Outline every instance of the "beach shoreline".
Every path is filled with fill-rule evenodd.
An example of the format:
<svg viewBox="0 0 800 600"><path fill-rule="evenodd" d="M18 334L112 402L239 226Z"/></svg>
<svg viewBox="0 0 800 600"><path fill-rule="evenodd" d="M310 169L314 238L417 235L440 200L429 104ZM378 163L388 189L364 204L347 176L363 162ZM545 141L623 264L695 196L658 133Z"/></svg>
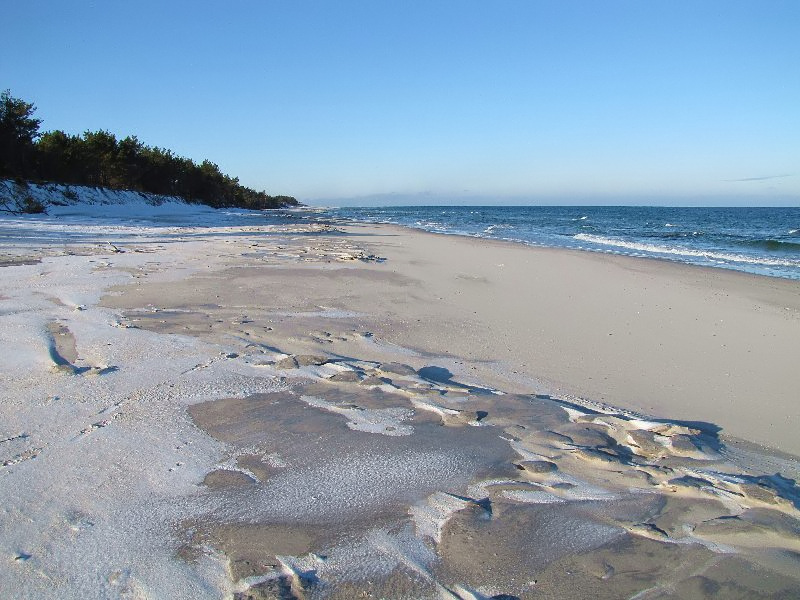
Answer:
<svg viewBox="0 0 800 600"><path fill-rule="evenodd" d="M153 228L140 224L91 226L79 242L15 249L1 301L2 339L17 349L4 359L3 476L6 480L2 546L14 568L0 589L45 597L87 598L151 593L178 598L351 598L360 595L405 598L563 597L567 587L574 598L627 598L648 589L677 589L696 599L714 587L757 594L797 592L798 464L789 411L769 429L760 430L710 392L720 387L711 367L729 358L721 343L739 348L730 365L743 370L748 350L777 355L735 374L730 385L746 401L753 368L765 379L775 370L788 376L767 386L759 414L777 414L793 381L779 354L796 352L797 304L792 283L655 261L439 235L385 225L305 223L254 224ZM667 384L680 372L695 401L680 406ZM662 391L639 403L638 387ZM766 440L786 453L759 448L766 431ZM744 335L755 330L771 334L765 341ZM704 318L722 314L722 325Z"/></svg>
<svg viewBox="0 0 800 600"><path fill-rule="evenodd" d="M792 357L800 355L800 282L649 258L640 258L567 249L531 247L519 243L428 232L392 225L354 225L355 239L388 258L384 269L438 288L399 318L407 322L437 301L446 306L428 311L427 321L450 322L448 336L423 334L416 328L388 333L396 343L414 348L421 337L432 342L424 351L462 356L470 353L479 363L503 362L506 376L523 374L554 392L571 395L663 418L702 421L722 426L722 433L800 456L800 446L794 433L800 416L792 398L800 387L800 375L792 368ZM452 323L460 320L480 333L476 336ZM369 244L376 234L387 243Z"/></svg>
<svg viewBox="0 0 800 600"><path fill-rule="evenodd" d="M693 208L626 206L538 206L415 206L306 209L312 213L339 223L389 224L432 233L511 242L542 248L559 248L605 254L650 258L795 280L800 280L800 257L796 240L798 229L792 225L800 215L797 208L785 209L717 207Z"/></svg>

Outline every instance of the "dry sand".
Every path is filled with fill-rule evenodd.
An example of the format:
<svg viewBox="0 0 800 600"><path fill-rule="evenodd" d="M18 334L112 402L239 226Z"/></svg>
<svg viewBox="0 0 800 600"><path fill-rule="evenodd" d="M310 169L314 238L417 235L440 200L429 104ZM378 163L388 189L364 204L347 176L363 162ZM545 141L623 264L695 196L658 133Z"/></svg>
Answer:
<svg viewBox="0 0 800 600"><path fill-rule="evenodd" d="M630 257L540 248L455 236L443 236L392 226L348 226L345 240L386 261L314 265L290 263L278 269L257 269L250 265L232 268L211 278L197 278L190 290L153 288L128 296L128 305L201 304L214 303L246 313L252 305L263 311L304 312L313 317L324 307L354 331L375 333L375 338L426 355L451 357L460 374L519 391L543 391L579 397L664 418L703 422L722 428L722 433L800 456L800 368L800 282ZM293 337L288 319L275 315L276 338ZM351 348L340 339L320 347L346 354ZM293 338L281 349L303 351Z"/></svg>
<svg viewBox="0 0 800 600"><path fill-rule="evenodd" d="M397 228L352 227L356 239L388 259L379 271L396 273L403 284L349 292L344 304L356 311L373 306L382 314L391 315L391 328L382 329L382 337L403 346L487 363L490 371L516 372L546 381L552 389L666 418L707 422L721 426L722 432L800 456L800 368L800 282L755 276L718 269L699 268L663 261L582 252L524 247L517 244L431 234Z"/></svg>
<svg viewBox="0 0 800 600"><path fill-rule="evenodd" d="M800 596L800 498L793 393L800 382L792 359L800 355L799 283L631 258L541 249L378 226L294 226L160 231L111 258L91 252L59 258L48 248L40 263L15 267L0 316L23 332L34 321L41 332L20 339L16 374L36 357L28 378L3 383L9 403L0 475L5 481L2 546L12 568L0 578L0 591L40 597L429 598L779 598ZM24 290L61 266L70 266L50 288ZM789 454L767 451L747 443L765 444ZM72 280L95 287L70 289Z"/></svg>

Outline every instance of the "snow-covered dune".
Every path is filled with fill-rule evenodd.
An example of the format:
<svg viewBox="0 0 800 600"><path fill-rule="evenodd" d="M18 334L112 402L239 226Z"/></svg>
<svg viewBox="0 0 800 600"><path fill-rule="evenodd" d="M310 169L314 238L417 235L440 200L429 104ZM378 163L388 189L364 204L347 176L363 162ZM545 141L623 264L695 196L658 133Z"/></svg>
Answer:
<svg viewBox="0 0 800 600"><path fill-rule="evenodd" d="M135 191L50 183L40 184L30 183L22 184L9 180L0 180L0 212L13 213L31 212L25 209L34 206L41 206L48 215L55 216L123 217L129 218L162 216L196 216L200 213L215 213L216 209L203 205L190 203L181 198Z"/></svg>

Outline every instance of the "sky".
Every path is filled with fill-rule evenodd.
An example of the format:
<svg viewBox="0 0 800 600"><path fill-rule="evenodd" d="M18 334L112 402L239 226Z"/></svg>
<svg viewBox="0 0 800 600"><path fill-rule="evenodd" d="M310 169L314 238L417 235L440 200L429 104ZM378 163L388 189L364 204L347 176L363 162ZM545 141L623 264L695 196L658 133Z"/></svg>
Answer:
<svg viewBox="0 0 800 600"><path fill-rule="evenodd" d="M0 24L0 88L36 104L43 131L59 129L72 133L103 129L200 161L207 158L249 187L314 203L344 204L461 203L800 205L800 1L611 0L369 1L240 0L232 2L182 0L3 2Z"/></svg>

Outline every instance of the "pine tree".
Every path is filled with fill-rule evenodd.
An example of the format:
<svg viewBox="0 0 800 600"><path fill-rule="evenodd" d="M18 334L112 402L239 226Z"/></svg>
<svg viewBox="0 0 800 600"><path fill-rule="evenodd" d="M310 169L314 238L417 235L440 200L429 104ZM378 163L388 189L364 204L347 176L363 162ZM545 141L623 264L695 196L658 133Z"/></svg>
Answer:
<svg viewBox="0 0 800 600"><path fill-rule="evenodd" d="M0 175L15 177L25 177L32 172L32 158L34 150L34 142L39 135L39 127L42 121L33 117L36 107L32 104L11 96L10 90L5 90L0 96Z"/></svg>

